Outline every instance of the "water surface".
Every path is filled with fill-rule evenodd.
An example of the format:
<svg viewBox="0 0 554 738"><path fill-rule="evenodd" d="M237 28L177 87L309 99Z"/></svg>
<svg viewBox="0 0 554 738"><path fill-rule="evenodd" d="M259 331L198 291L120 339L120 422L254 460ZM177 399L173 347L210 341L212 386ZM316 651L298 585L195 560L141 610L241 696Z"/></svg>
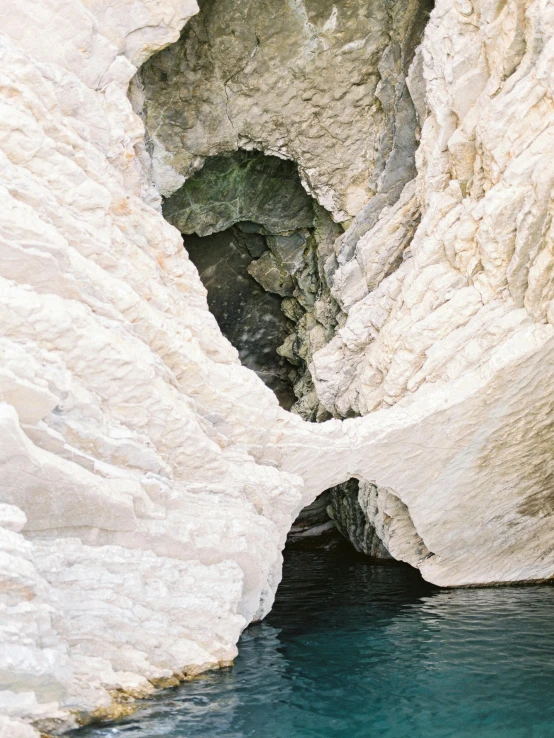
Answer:
<svg viewBox="0 0 554 738"><path fill-rule="evenodd" d="M337 541L316 549L298 543L287 546L284 575L273 612L264 622L251 626L241 638L240 655L233 668L210 673L174 689L163 691L127 720L77 731L74 738L247 738L435 738L479 736L490 738L554 737L554 587L545 586L455 590L441 590L424 583L416 571L401 565L374 565Z"/></svg>

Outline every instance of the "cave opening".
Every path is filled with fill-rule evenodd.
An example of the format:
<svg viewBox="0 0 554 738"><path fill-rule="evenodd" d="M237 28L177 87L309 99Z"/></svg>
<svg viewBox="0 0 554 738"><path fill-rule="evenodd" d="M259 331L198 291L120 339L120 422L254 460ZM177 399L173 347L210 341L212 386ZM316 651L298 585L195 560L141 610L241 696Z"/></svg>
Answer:
<svg viewBox="0 0 554 738"><path fill-rule="evenodd" d="M421 55L415 55L433 4L432 0L416 0L410 3L355 0L344 5L320 2L296 3L202 0L199 14L190 20L178 41L154 56L140 71L135 89L137 105L146 127L147 166L162 197L164 217L183 233L185 247L207 290L208 305L223 334L237 350L241 363L256 373L275 394L281 406L312 423L364 414L355 393L341 404L326 396L326 407L317 395L310 369L313 356L330 342L347 318L331 289L347 311L351 303L342 294L358 278L356 296L365 292L364 277L355 265L357 243L369 234L385 209L393 206L416 173L415 156L425 112ZM299 515L292 535L339 529L360 551L382 557L363 505L370 490L352 479L324 493ZM403 262L400 254L380 278Z"/></svg>
<svg viewBox="0 0 554 738"><path fill-rule="evenodd" d="M332 416L317 397L310 371L310 358L333 337L344 316L329 287L336 264L335 244L344 229L304 190L294 162L258 152L240 150L207 158L203 166L163 203L165 218L181 230L188 254L207 290L208 305L222 332L237 350L242 364L256 373L275 394L281 406L312 422L322 422ZM330 539L342 536L359 552L374 559L388 560L392 558L383 540L385 529L378 531L375 522L378 506L373 502L377 488L352 478L326 490L300 512L289 534L289 540L319 543L324 536Z"/></svg>
<svg viewBox="0 0 554 738"><path fill-rule="evenodd" d="M372 483L363 482L353 477L344 482L325 490L309 505L302 509L294 522L288 537L288 543L305 543L319 546L327 539L330 543L338 538L348 541L357 552L375 561L394 562L395 560L387 548L387 542L389 535L388 522L383 512L383 499L388 493Z"/></svg>
<svg viewBox="0 0 554 738"><path fill-rule="evenodd" d="M165 200L163 208L166 219L181 230L187 250L208 292L208 304L223 333L236 348L243 365L254 371L274 392L283 408L297 413L309 421L323 421L331 415L318 401L309 370L311 356L331 339L342 314L328 287L328 274L334 263L333 243L343 231L327 212L304 190L294 162L254 151L239 151L212 157L172 195Z"/></svg>
<svg viewBox="0 0 554 738"><path fill-rule="evenodd" d="M319 403L310 374L309 362L312 355L332 338L343 314L330 292L328 278L335 265L334 243L343 230L303 188L295 163L255 151L239 151L212 157L171 196L165 200L163 208L166 219L181 230L188 254L207 290L208 305L222 332L237 350L242 364L256 373L275 394L282 407L298 414L308 421L321 422L331 416ZM299 514L290 533L290 540L313 540L341 534L360 552L376 558L391 558L369 524L359 503L359 482L354 478L325 491Z"/></svg>
<svg viewBox="0 0 554 738"><path fill-rule="evenodd" d="M298 374L297 367L278 353L278 349L293 331L294 324L281 309L281 298L275 293L266 291L249 271L249 267L267 251L265 238L258 232L260 228L258 224L243 222L221 232L201 237L194 234L186 237L186 247L191 259L198 269L200 277L208 292L208 305L222 332L238 351L241 363L255 372L274 393L283 408L290 410L297 400L293 389Z"/></svg>

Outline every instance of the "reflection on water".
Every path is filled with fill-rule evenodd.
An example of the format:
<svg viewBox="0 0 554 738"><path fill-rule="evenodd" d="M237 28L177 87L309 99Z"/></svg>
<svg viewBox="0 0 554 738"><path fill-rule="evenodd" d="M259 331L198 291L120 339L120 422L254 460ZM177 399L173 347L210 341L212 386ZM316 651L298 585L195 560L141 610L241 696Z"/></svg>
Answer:
<svg viewBox="0 0 554 738"><path fill-rule="evenodd" d="M157 735L172 738L360 738L424 738L482 736L498 738L554 736L554 588L546 586L487 589L441 590L424 583L414 570L400 565L375 566L337 541L326 548L310 549L294 543L286 552L284 576L273 611L265 622L251 626L241 638L240 655L233 669L212 672L172 690L166 690L129 719L75 732L75 738L152 738Z"/></svg>

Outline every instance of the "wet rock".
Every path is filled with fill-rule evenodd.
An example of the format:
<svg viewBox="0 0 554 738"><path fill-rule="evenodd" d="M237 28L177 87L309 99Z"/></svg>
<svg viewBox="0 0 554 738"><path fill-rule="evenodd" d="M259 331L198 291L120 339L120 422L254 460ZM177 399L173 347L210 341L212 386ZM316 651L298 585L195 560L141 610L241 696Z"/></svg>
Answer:
<svg viewBox="0 0 554 738"><path fill-rule="evenodd" d="M392 559L391 555L378 534L373 520L367 513L364 498L360 499L363 492L357 479L353 479L332 488L328 491L329 501L327 512L337 528L346 539L350 541L356 550L373 558L382 559Z"/></svg>

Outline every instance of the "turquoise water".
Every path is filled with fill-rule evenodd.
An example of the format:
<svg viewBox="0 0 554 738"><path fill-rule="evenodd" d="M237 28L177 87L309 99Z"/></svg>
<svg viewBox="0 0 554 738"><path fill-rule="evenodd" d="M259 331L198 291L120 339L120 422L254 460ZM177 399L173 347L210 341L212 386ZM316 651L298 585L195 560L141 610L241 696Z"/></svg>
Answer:
<svg viewBox="0 0 554 738"><path fill-rule="evenodd" d="M74 738L246 738L432 738L478 736L501 738L554 737L554 588L547 586L442 591L423 582L416 572L402 565L374 566L337 541L325 548L309 549L297 544L288 547L283 579L274 610L265 622L251 626L243 635L235 668L210 673L174 689L164 691L130 719L76 732Z"/></svg>

